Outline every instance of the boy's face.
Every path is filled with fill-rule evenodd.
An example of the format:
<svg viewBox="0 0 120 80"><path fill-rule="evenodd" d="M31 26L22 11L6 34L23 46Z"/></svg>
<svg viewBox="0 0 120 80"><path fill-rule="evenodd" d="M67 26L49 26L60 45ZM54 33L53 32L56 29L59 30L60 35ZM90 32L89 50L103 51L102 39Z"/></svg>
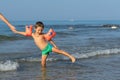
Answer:
<svg viewBox="0 0 120 80"><path fill-rule="evenodd" d="M37 27L35 30L36 33L41 34L43 30L43 28L41 27Z"/></svg>

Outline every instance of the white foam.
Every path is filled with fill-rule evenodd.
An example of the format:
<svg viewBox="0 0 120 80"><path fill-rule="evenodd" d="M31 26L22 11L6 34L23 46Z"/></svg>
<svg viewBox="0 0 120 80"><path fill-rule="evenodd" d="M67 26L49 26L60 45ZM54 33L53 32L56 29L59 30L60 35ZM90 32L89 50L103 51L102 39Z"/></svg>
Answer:
<svg viewBox="0 0 120 80"><path fill-rule="evenodd" d="M112 29L117 29L117 26L111 26Z"/></svg>
<svg viewBox="0 0 120 80"><path fill-rule="evenodd" d="M27 57L29 58L24 58L20 60L23 61L36 62L41 61L40 58L39 58Z"/></svg>
<svg viewBox="0 0 120 80"><path fill-rule="evenodd" d="M88 53L86 53L82 54L78 53L72 55L74 56L78 59L85 58L93 57L99 55L106 55L110 54L108 55L113 54L119 54L120 53L120 49L116 48L115 49L111 49L101 50L95 51Z"/></svg>
<svg viewBox="0 0 120 80"><path fill-rule="evenodd" d="M71 30L75 29L71 26L67 29Z"/></svg>
<svg viewBox="0 0 120 80"><path fill-rule="evenodd" d="M41 58L37 58L29 57L27 58L23 58L19 60L24 61L33 62L37 62L41 61ZM56 61L58 59L52 58L48 58L47 61Z"/></svg>
<svg viewBox="0 0 120 80"><path fill-rule="evenodd" d="M4 62L2 60L0 63L0 71L6 71L17 70L17 69L19 66L20 65L16 62L14 62L12 61L8 60Z"/></svg>

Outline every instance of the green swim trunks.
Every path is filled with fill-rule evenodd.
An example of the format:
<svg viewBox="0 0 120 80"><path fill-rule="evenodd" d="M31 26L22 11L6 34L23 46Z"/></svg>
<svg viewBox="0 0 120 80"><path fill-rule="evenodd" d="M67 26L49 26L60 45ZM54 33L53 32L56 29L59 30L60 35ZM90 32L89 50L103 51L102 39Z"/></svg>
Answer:
<svg viewBox="0 0 120 80"><path fill-rule="evenodd" d="M48 43L44 50L42 50L42 55L48 55L50 51L51 53L52 51L52 45Z"/></svg>

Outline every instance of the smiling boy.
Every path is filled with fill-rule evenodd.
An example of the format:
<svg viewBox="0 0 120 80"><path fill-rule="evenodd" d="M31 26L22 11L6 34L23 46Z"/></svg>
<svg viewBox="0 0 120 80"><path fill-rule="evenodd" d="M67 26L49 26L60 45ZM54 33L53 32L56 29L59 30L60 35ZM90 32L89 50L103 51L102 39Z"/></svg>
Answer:
<svg viewBox="0 0 120 80"><path fill-rule="evenodd" d="M75 58L75 57L64 51L59 49L56 45L52 39L48 41L48 40L45 39L45 34L43 32L44 28L44 24L42 22L38 21L38 23L37 21L34 27L35 31L34 33L30 32L31 34L28 35L31 36L33 38L36 45L42 52L42 56L41 63L42 67L44 67L45 69L46 65L46 60L50 52L54 52L60 54L61 54L70 58L73 63L74 63L76 59ZM20 34L26 36L27 35L29 31L23 32L15 30L17 29L3 16L0 12L0 19L5 22L14 33ZM29 29L27 25L26 28L27 29Z"/></svg>

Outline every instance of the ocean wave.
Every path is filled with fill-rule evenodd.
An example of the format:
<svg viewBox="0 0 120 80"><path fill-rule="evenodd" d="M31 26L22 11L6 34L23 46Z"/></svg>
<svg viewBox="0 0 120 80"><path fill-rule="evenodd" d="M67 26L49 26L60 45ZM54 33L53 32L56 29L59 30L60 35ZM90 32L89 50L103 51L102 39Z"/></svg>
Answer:
<svg viewBox="0 0 120 80"><path fill-rule="evenodd" d="M78 53L72 54L76 59L83 59L97 56L106 55L119 54L120 53L120 49L118 48L114 48L116 49L112 49L100 50L87 53L83 53L85 54L81 53L77 52ZM41 61L41 58L31 57L27 57L29 58L24 58L20 59L20 61L33 62L37 62ZM69 58L62 56L64 57L59 58L59 57L54 58L56 57L52 58L48 58L47 61L54 61L65 60L69 60Z"/></svg>
<svg viewBox="0 0 120 80"><path fill-rule="evenodd" d="M9 40L16 40L27 39L23 36L10 36L4 35L0 35L0 41Z"/></svg>
<svg viewBox="0 0 120 80"><path fill-rule="evenodd" d="M6 60L8 61L0 61L0 71L10 71L17 70L17 69L19 66L20 65L16 62L12 62L14 61Z"/></svg>
<svg viewBox="0 0 120 80"><path fill-rule="evenodd" d="M114 48L116 49L111 49L101 50L95 51L88 53L87 53L82 54L78 53L72 55L74 56L78 59L88 58L102 55L106 55L119 54L120 53L120 49L118 48Z"/></svg>
<svg viewBox="0 0 120 80"><path fill-rule="evenodd" d="M18 38L14 36L1 35L0 36L0 40L14 40Z"/></svg>

